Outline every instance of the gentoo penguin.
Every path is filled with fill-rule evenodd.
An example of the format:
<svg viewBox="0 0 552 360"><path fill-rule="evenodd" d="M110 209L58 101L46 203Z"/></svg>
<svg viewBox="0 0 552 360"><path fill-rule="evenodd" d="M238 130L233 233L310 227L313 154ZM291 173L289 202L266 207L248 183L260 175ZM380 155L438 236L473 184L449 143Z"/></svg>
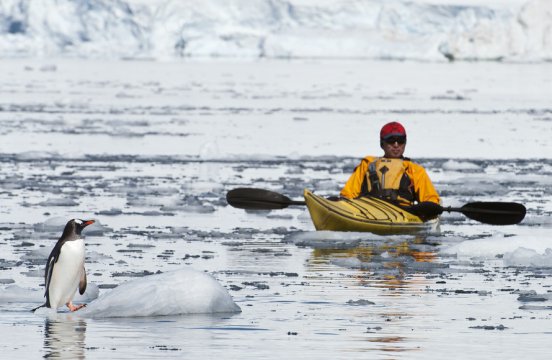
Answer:
<svg viewBox="0 0 552 360"><path fill-rule="evenodd" d="M85 292L87 284L84 265L85 257L85 252L84 241L80 236L83 229L87 226L94 223L94 220L88 220L72 219L66 225L62 235L54 247L48 258L45 274L45 291L46 303L35 309L33 311L43 306L57 309L65 304L72 312L79 309L85 305L76 306L72 304L72 300L78 288L81 295Z"/></svg>

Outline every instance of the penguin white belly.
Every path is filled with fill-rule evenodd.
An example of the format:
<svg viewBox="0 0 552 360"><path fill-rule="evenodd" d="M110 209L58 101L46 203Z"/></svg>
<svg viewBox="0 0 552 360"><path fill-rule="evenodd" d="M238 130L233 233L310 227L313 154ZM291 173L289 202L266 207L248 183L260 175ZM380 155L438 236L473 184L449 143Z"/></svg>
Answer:
<svg viewBox="0 0 552 360"><path fill-rule="evenodd" d="M71 301L75 294L84 269L85 251L84 240L78 239L79 240L67 241L61 248L58 260L54 265L49 288L49 297L50 307L55 309L62 306Z"/></svg>

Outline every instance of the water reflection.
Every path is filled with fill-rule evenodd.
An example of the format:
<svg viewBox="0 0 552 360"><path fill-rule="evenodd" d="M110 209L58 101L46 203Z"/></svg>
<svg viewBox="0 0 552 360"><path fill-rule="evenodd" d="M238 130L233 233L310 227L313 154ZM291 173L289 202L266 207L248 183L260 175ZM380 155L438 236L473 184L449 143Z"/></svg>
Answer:
<svg viewBox="0 0 552 360"><path fill-rule="evenodd" d="M44 358L53 359L85 359L85 345L86 321L82 319L76 318L75 319L70 316L57 316L54 318L46 318L44 329L44 347L45 353Z"/></svg>
<svg viewBox="0 0 552 360"><path fill-rule="evenodd" d="M336 265L340 268L349 269L354 273L348 278L362 288L355 296L373 301L375 306L352 310L360 313L362 317L369 319L366 333L370 334L363 339L376 346L365 349L395 353L419 350L419 342L411 335L412 324L424 320L424 310L418 307L415 301L417 295L424 292L429 282L427 274L440 272L445 264L441 263L437 254L437 246L422 236L404 237L390 237L367 241L363 240L355 247L344 249L313 249L309 263L310 271L319 271L323 269L332 272L334 268L327 265ZM362 289L370 290L365 293Z"/></svg>
<svg viewBox="0 0 552 360"><path fill-rule="evenodd" d="M320 248L314 248L312 254L311 265L330 262L339 266L362 270L364 276L367 271L373 271L372 277L376 277L380 279L385 279L404 280L406 275L416 272L429 272L433 269L443 266L438 260L436 245L427 242L425 237L421 236L410 238L393 239L378 241L362 242L356 246L344 249Z"/></svg>

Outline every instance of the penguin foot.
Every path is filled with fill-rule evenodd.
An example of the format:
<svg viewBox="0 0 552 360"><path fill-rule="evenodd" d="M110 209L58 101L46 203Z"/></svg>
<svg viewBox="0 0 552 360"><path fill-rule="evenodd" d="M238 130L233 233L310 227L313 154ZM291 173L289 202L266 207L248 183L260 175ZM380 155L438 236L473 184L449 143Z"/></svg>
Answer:
<svg viewBox="0 0 552 360"><path fill-rule="evenodd" d="M76 311L86 306L86 304L74 305L70 302L65 305L69 308L69 310L72 312Z"/></svg>

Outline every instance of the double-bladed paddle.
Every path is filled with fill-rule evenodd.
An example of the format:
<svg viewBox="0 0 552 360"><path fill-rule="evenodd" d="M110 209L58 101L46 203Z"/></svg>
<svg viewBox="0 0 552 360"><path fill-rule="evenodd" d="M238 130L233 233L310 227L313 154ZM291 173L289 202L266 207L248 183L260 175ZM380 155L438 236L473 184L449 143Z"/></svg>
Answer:
<svg viewBox="0 0 552 360"><path fill-rule="evenodd" d="M474 202L466 204L460 208L454 207L443 207L437 204L430 202L422 202L407 209L405 209L423 218L433 218L445 211L450 212L459 212L471 219L484 223L494 225L507 225L516 224L522 221L526 213L526 209L524 205L512 202ZM292 200L286 196L269 190L250 188L236 188L228 192L226 197L228 204L236 208L255 210L264 210L283 209L293 205L305 205L305 201L296 201Z"/></svg>

